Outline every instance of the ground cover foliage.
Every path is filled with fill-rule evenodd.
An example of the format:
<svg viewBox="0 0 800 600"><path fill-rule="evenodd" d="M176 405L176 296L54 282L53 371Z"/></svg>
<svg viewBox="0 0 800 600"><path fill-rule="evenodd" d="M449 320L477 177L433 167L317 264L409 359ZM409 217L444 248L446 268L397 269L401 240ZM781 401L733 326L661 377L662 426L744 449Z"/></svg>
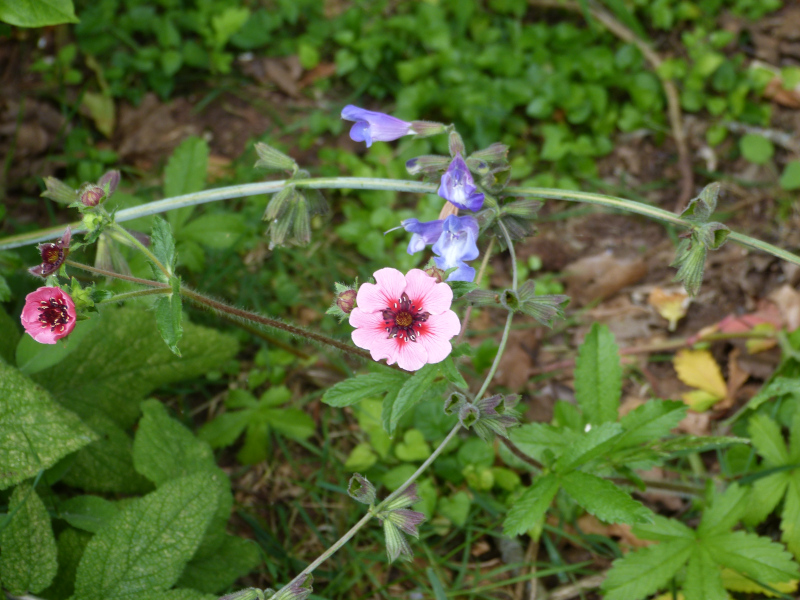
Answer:
<svg viewBox="0 0 800 600"><path fill-rule="evenodd" d="M277 597L487 597L725 598L794 597L800 572L800 337L796 315L798 272L773 257L739 254L727 237L729 227L794 250L800 151L796 137L800 62L785 23L799 14L778 2L723 1L341 3L105 0L88 3L53 0L43 14L34 3L0 2L0 55L8 59L0 119L5 200L0 210L4 238L75 219L66 206L38 197L44 176L54 175L75 189L121 167L122 183L102 205L111 214L164 198L264 180L264 141L299 160L287 169L305 203L315 201L302 178L347 176L410 180L405 163L414 157L454 152L452 135L375 143L366 151L348 139L339 109L351 101L404 118L453 122L463 138L464 156L498 141L510 146L508 166L480 184L501 203L479 214L483 267L475 285L453 281L454 309L470 325L447 359L409 373L312 344L272 323L245 322L232 312L223 320L190 304L192 289L348 343L351 328L324 313L338 283L369 282L376 269L424 267L428 258L406 253L407 233L390 231L405 219L436 220L442 198L387 189L324 190L332 214L310 217L306 229L267 227L260 219L276 198L265 193L138 218L123 225L150 236L156 263L98 226L95 248L75 248L69 258L168 286L171 294L135 297L141 285L70 269L66 288L101 308L56 346L38 344L18 326L26 294L40 285L23 270L41 260L32 247L0 251L0 584L10 595L50 599L119 598L198 599L285 586L366 513L380 513L383 527L368 526L314 572L314 592L300 580ZM683 229L546 202L537 221L526 220L532 205L500 210L523 197L502 191L509 181L518 187L607 192L681 214ZM407 482L434 451L442 453L416 481L416 502L392 507L425 515L418 529L379 502ZM676 138L667 83L675 87L688 154ZM545 297L571 296L565 320ZM688 163L693 201L679 202ZM494 374L489 404L480 404L485 375ZM501 415L521 412L521 425L507 428ZM639 41L656 50L655 65Z"/></svg>

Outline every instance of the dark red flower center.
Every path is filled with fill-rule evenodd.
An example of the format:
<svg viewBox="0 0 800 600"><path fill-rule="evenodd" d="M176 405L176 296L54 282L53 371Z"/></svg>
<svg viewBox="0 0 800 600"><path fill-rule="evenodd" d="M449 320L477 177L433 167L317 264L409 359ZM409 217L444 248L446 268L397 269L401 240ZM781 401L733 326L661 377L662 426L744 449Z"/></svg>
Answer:
<svg viewBox="0 0 800 600"><path fill-rule="evenodd" d="M401 297L389 307L382 312L385 326L389 338L398 338L408 341L416 341L421 332L421 324L426 321L430 315L428 312L421 312L411 301L405 292Z"/></svg>
<svg viewBox="0 0 800 600"><path fill-rule="evenodd" d="M52 298L40 301L40 305L38 309L40 314L38 319L44 329L49 327L53 332L57 327L59 332L63 332L66 326L71 320L65 300L58 298Z"/></svg>
<svg viewBox="0 0 800 600"><path fill-rule="evenodd" d="M41 245L41 254L43 263L52 265L57 264L62 260L63 254L63 250L57 245L52 243Z"/></svg>

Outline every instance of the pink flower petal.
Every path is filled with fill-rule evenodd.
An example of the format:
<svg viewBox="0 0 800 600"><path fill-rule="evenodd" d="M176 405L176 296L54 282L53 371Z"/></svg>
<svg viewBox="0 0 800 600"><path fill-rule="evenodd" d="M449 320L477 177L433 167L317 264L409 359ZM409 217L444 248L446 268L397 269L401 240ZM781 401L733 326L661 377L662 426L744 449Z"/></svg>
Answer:
<svg viewBox="0 0 800 600"><path fill-rule="evenodd" d="M395 356L388 359L387 364L392 364L396 361L399 367L404 370L411 371L415 371L421 369L428 361L428 353L424 346L418 342L405 341L404 339L396 338L398 342L396 349Z"/></svg>
<svg viewBox="0 0 800 600"><path fill-rule="evenodd" d="M452 310L448 310L439 315L431 315L428 320L423 325L421 334L417 340L425 347L428 356L427 363L438 363L445 359L452 351L452 346L449 340L454 336L458 334L461 328L460 322L456 314Z"/></svg>
<svg viewBox="0 0 800 600"><path fill-rule="evenodd" d="M453 294L450 286L445 283L436 283L435 279L419 269L411 269L406 276L406 293L415 305L422 311L426 311L432 314L439 314L449 309L452 303Z"/></svg>
<svg viewBox="0 0 800 600"><path fill-rule="evenodd" d="M359 307L368 312L382 311L391 306L399 299L406 287L406 279L400 271L390 268L383 268L373 274L378 284L365 283L359 288L356 301Z"/></svg>
<svg viewBox="0 0 800 600"><path fill-rule="evenodd" d="M366 313L357 306L350 315L349 321L352 326L357 327L351 334L353 341L356 346L369 350L381 344L381 342L387 338L387 333L380 313ZM387 359L388 355L379 357ZM375 360L379 359L372 355Z"/></svg>
<svg viewBox="0 0 800 600"><path fill-rule="evenodd" d="M58 288L54 287L41 287L27 295L25 304L20 319L25 331L39 343L54 344L59 340L69 335L74 329L76 322L76 315L75 306L70 296ZM45 325L39 321L41 302L51 299L57 300L65 306L67 317L61 331L61 326L51 327Z"/></svg>

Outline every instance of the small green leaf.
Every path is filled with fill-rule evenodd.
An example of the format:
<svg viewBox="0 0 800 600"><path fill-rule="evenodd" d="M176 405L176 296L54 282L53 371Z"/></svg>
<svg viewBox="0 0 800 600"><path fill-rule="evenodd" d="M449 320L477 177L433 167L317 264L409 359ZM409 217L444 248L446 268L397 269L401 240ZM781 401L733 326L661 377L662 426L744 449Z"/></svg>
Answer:
<svg viewBox="0 0 800 600"><path fill-rule="evenodd" d="M0 21L20 27L41 27L66 23L77 23L78 19L75 14L72 0L0 0Z"/></svg>
<svg viewBox="0 0 800 600"><path fill-rule="evenodd" d="M775 421L763 414L755 414L750 419L748 425L748 432L757 451L764 459L766 466L771 467L780 466L789 463L790 458L789 453L783 439L780 427Z"/></svg>
<svg viewBox="0 0 800 600"><path fill-rule="evenodd" d="M443 497L439 499L438 506L438 512L458 527L463 527L469 515L469 511L471 503L470 497L466 492L462 490L448 497Z"/></svg>
<svg viewBox="0 0 800 600"><path fill-rule="evenodd" d="M6 527L0 527L0 576L4 587L12 594L19 596L29 593L37 593L49 586L57 572L57 546L47 510L33 487L30 483L23 483L16 487L9 502L8 513L0 524Z"/></svg>
<svg viewBox="0 0 800 600"><path fill-rule="evenodd" d="M788 191L800 189L800 160L794 160L788 162L780 178L779 183L782 188Z"/></svg>
<svg viewBox="0 0 800 600"><path fill-rule="evenodd" d="M217 416L212 420L204 424L198 432L198 437L210 444L212 448L219 448L228 446L234 443L246 428L250 420L251 414L249 411L231 411Z"/></svg>
<svg viewBox="0 0 800 600"><path fill-rule="evenodd" d="M757 479L753 484L746 512L743 517L743 521L749 525L756 525L762 522L773 511L785 494L791 481L791 472L783 471Z"/></svg>
<svg viewBox="0 0 800 600"><path fill-rule="evenodd" d="M406 462L423 461L429 457L431 452L431 448L420 431L416 429L410 429L404 433L403 441L398 443L395 448L395 455L402 461Z"/></svg>
<svg viewBox="0 0 800 600"><path fill-rule="evenodd" d="M266 411L262 409L260 412L272 428L277 432L292 439L299 440L304 440L313 435L316 429L315 423L311 417L300 409L285 408Z"/></svg>
<svg viewBox="0 0 800 600"><path fill-rule="evenodd" d="M561 429L548 424L536 423L529 423L513 429L510 433L510 438L518 448L528 455L540 462L545 463L545 458L548 454L557 457L561 455L577 441L583 435L569 429Z"/></svg>
<svg viewBox="0 0 800 600"><path fill-rule="evenodd" d="M172 293L168 295L158 297L155 303L155 311L157 327L164 341L170 349L176 356L180 357L181 353L177 345L183 335L182 322L182 299L180 291L180 278L173 276L169 281L172 288Z"/></svg>
<svg viewBox="0 0 800 600"><path fill-rule="evenodd" d="M0 490L19 483L54 465L58 460L92 442L97 436L76 415L53 401L48 393L14 368L0 362Z"/></svg>
<svg viewBox="0 0 800 600"><path fill-rule="evenodd" d="M781 517L782 540L798 560L800 560L800 482L796 476L790 480L787 490L784 503L784 508Z"/></svg>
<svg viewBox="0 0 800 600"><path fill-rule="evenodd" d="M410 409L424 398L430 390L433 383L439 373L438 365L434 364L426 364L402 385L392 406L388 429L389 435L393 434L400 418Z"/></svg>
<svg viewBox="0 0 800 600"><path fill-rule="evenodd" d="M683 436L656 442L652 445L653 449L666 456L681 456L691 453L702 452L724 448L736 444L748 444L749 440L745 438L729 437L699 436Z"/></svg>
<svg viewBox="0 0 800 600"><path fill-rule="evenodd" d="M74 594L81 600L118 600L149 596L156 592L165 591L175 584L198 546L217 508L218 488L228 483L207 474L200 473L167 482L154 492L130 502L113 523L96 534L87 547L78 568Z"/></svg>
<svg viewBox="0 0 800 600"><path fill-rule="evenodd" d="M652 513L640 503L632 498L629 494L610 482L595 476L579 471L574 471L560 478L562 486L567 493L580 505L590 513L602 520L609 523L627 523L632 524L652 521Z"/></svg>
<svg viewBox="0 0 800 600"><path fill-rule="evenodd" d="M607 422L616 422L622 386L622 371L618 348L610 331L607 326L595 323L579 349L575 371L575 390L576 400L586 416L589 423L596 425Z"/></svg>
<svg viewBox="0 0 800 600"><path fill-rule="evenodd" d="M605 600L640 600L662 589L691 556L695 541L686 539L671 541L631 552L623 558L614 561L612 567L602 585Z"/></svg>
<svg viewBox="0 0 800 600"><path fill-rule="evenodd" d="M445 360L439 363L442 373L447 380L448 381L460 389L467 389L468 385L466 381L455 366L452 356L448 356Z"/></svg>
<svg viewBox="0 0 800 600"><path fill-rule="evenodd" d="M764 164L770 160L774 154L774 148L773 144L769 139L757 134L746 134L740 140L739 144L742 155L749 161L758 164Z"/></svg>
<svg viewBox="0 0 800 600"><path fill-rule="evenodd" d="M175 250L175 242L171 228L168 222L157 216L153 220L153 225L151 235L151 249L154 256L166 269L171 275L174 271L177 257ZM151 266L156 279L166 284L169 280L167 277L156 264L151 262Z"/></svg>
<svg viewBox="0 0 800 600"><path fill-rule="evenodd" d="M617 423L603 423L602 425L593 427L585 434L578 437L564 452L556 462L553 468L559 472L566 472L579 467L604 454L616 444L623 431L622 426Z"/></svg>
<svg viewBox="0 0 800 600"><path fill-rule="evenodd" d="M634 534L638 537L645 539L657 541L669 541L677 538L694 539L695 535L694 531L679 521L658 515L652 515L652 523L641 523L636 525L633 529Z"/></svg>
<svg viewBox="0 0 800 600"><path fill-rule="evenodd" d="M388 390L399 389L408 378L405 374L386 369L378 372L361 375L339 382L327 390L322 398L324 403L338 408L352 405L366 398L383 396Z"/></svg>
<svg viewBox="0 0 800 600"><path fill-rule="evenodd" d="M762 388L757 394L750 399L745 408L751 410L755 410L765 402L775 398L790 394L796 396L800 396L800 389L796 378L784 377L776 377Z"/></svg>
<svg viewBox="0 0 800 600"><path fill-rule="evenodd" d="M112 520L120 513L117 505L99 496L83 495L72 497L58 505L57 517L65 520L74 527L88 532L95 533Z"/></svg>
<svg viewBox="0 0 800 600"><path fill-rule="evenodd" d="M552 502L559 487L558 479L552 474L548 474L537 477L533 483L511 507L504 521L504 535L521 535L538 525L542 521L547 510Z"/></svg>

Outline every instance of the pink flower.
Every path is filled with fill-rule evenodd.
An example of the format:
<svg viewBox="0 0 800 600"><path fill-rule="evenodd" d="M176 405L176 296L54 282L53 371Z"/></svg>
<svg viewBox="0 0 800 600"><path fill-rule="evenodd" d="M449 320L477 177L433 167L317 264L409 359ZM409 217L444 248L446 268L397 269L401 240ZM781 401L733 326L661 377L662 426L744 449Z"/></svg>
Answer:
<svg viewBox="0 0 800 600"><path fill-rule="evenodd" d="M352 332L352 339L357 346L369 350L374 361L386 358L388 364L397 363L400 368L410 371L418 370L427 363L436 363L445 359L453 348L448 340L460 332L460 322L457 316L450 308L452 301L452 289L445 283L440 283L420 269L411 269L406 276L394 268L385 268L373 273L377 284L365 283L358 289L357 304L350 315L349 323L357 329Z"/></svg>
<svg viewBox="0 0 800 600"><path fill-rule="evenodd" d="M54 344L60 339L69 335L75 327L76 319L75 305L71 297L60 289L55 287L41 287L26 296L26 302L21 315L21 321L26 331L39 343Z"/></svg>
<svg viewBox="0 0 800 600"><path fill-rule="evenodd" d="M71 230L69 225L60 241L53 243L40 244L38 247L42 258L42 263L35 267L30 268L28 271L37 276L46 277L57 271L65 261L69 253L69 247L71 239Z"/></svg>

